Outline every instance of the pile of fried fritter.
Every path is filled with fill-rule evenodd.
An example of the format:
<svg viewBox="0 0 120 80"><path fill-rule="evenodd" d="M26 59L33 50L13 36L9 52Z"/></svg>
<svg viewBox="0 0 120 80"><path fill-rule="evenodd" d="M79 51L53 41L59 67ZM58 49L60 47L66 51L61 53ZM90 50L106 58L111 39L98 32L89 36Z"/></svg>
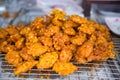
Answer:
<svg viewBox="0 0 120 80"><path fill-rule="evenodd" d="M7 60L9 64L11 64L15 67L14 74L18 75L23 72L26 72L33 68L33 67L38 69L41 70L48 68L52 69L52 70L61 75L68 75L72 73L76 70L77 70L77 66L72 64L71 60L73 60L82 64L93 61L98 60L106 60L109 58L114 58L115 56L113 49L114 48L112 39L111 39L109 31L106 26L102 25L99 24L94 21L86 19L74 14L75 15L66 16L66 13L57 9L55 9L50 12L50 15L44 15L46 16L36 18L35 20L28 25L24 26L15 26L11 25L5 28L0 28L0 53L2 53L6 54L5 56L5 60Z"/></svg>

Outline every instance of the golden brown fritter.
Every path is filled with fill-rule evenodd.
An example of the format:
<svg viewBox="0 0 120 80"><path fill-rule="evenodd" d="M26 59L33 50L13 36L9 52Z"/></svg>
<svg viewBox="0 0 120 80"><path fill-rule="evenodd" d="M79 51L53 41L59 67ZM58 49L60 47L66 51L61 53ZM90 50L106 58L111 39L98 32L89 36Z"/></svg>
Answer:
<svg viewBox="0 0 120 80"><path fill-rule="evenodd" d="M107 40L102 36L99 36L96 41L94 48L94 52L93 50L95 56L96 55L102 54L102 52L106 51L108 44Z"/></svg>
<svg viewBox="0 0 120 80"><path fill-rule="evenodd" d="M18 51L10 51L6 54L5 59L6 60L7 60L9 64L14 64L12 65L17 66L22 62L22 58L20 56Z"/></svg>
<svg viewBox="0 0 120 80"><path fill-rule="evenodd" d="M0 31L0 39L6 38L4 37L8 35L8 32L4 29L6 28L1 28Z"/></svg>
<svg viewBox="0 0 120 80"><path fill-rule="evenodd" d="M0 53L5 52L7 52L5 46L7 45L7 41L6 41L3 39L1 39L0 42Z"/></svg>
<svg viewBox="0 0 120 80"><path fill-rule="evenodd" d="M32 44L28 46L27 47L27 53L33 56L34 57L35 57L39 56L48 51L49 48L46 46L44 46L39 43L36 43Z"/></svg>
<svg viewBox="0 0 120 80"><path fill-rule="evenodd" d="M63 44L68 44L70 42L70 38L67 34L63 34L61 37L61 42L62 40Z"/></svg>
<svg viewBox="0 0 120 80"><path fill-rule="evenodd" d="M21 35L19 34L14 34L10 36L8 40L8 41L13 42L14 42L18 41L21 37Z"/></svg>
<svg viewBox="0 0 120 80"><path fill-rule="evenodd" d="M64 29L67 28L76 27L80 26L78 24L70 20L66 20L63 25L62 28Z"/></svg>
<svg viewBox="0 0 120 80"><path fill-rule="evenodd" d="M58 18L53 18L52 20L52 24L56 25L54 26L62 27L63 23L63 21L56 19Z"/></svg>
<svg viewBox="0 0 120 80"><path fill-rule="evenodd" d="M82 33L80 34L75 36L71 38L71 40L72 44L77 45L82 45L83 43L86 39L86 34Z"/></svg>
<svg viewBox="0 0 120 80"><path fill-rule="evenodd" d="M106 50L107 54L107 59L104 60L107 60L109 58L114 58L115 56L115 52L113 52L112 48L113 50L113 41L111 41L108 46L108 50ZM105 57L106 57L106 56L105 55Z"/></svg>
<svg viewBox="0 0 120 80"><path fill-rule="evenodd" d="M28 44L31 43L29 44L34 43L38 42L38 40L37 35L35 31L31 31L27 33L26 36L26 45L30 45Z"/></svg>
<svg viewBox="0 0 120 80"><path fill-rule="evenodd" d="M56 51L57 50L61 50L64 45L64 43L62 39L61 38L63 34L64 33L58 32L53 36L53 45Z"/></svg>
<svg viewBox="0 0 120 80"><path fill-rule="evenodd" d="M7 27L6 30L7 31L9 35L13 35L18 33L18 29L17 31L16 26L11 25Z"/></svg>
<svg viewBox="0 0 120 80"><path fill-rule="evenodd" d="M24 42L25 38L20 38L19 40L15 42L15 46L17 49L21 49L25 46Z"/></svg>
<svg viewBox="0 0 120 80"><path fill-rule="evenodd" d="M19 53L19 55L24 59L22 60L29 61L33 61L34 59L34 57L32 55L28 54L27 49L28 48L22 48L22 49Z"/></svg>
<svg viewBox="0 0 120 80"><path fill-rule="evenodd" d="M100 34L96 40L96 42L94 46L93 54L90 54L92 55L88 57L88 61L99 60L108 60L106 59L111 58L115 57L115 54L112 49L113 47L113 42L111 41L112 42L107 42L107 40L101 35Z"/></svg>
<svg viewBox="0 0 120 80"><path fill-rule="evenodd" d="M55 49L57 50L61 50L63 46L64 48L65 44L71 43L70 42L70 37L68 35L64 34L61 32L57 32L53 37L53 44Z"/></svg>
<svg viewBox="0 0 120 80"><path fill-rule="evenodd" d="M76 31L72 28L65 28L64 31L65 34L70 35L75 35L76 33Z"/></svg>
<svg viewBox="0 0 120 80"><path fill-rule="evenodd" d="M53 26L55 25L50 24L47 28L44 33L44 35L49 37L53 35L58 32L59 32L60 28L57 26Z"/></svg>
<svg viewBox="0 0 120 80"><path fill-rule="evenodd" d="M69 62L63 62L57 61L54 65L52 69L53 70L59 74L62 75L66 76L76 71L77 69L77 67L71 63Z"/></svg>
<svg viewBox="0 0 120 80"><path fill-rule="evenodd" d="M57 9L55 9L50 12L51 16L54 16L56 18L54 19L62 20L64 20L62 21L66 20L66 13L62 11L60 11L60 10L56 8Z"/></svg>
<svg viewBox="0 0 120 80"><path fill-rule="evenodd" d="M75 55L75 60L78 62L83 63L87 62L86 59L93 51L94 42L90 40L89 40L85 42L82 46L78 47L77 52Z"/></svg>
<svg viewBox="0 0 120 80"><path fill-rule="evenodd" d="M60 9L55 9L50 12L50 15L42 16L37 18L27 25L17 26L10 25L10 26L4 28L0 28L0 53L6 53L5 59L9 62L8 63L12 64L16 67L17 67L15 71L14 72L15 75L19 75L20 73L25 72L29 70L35 66L35 68L37 67L38 69L51 68L56 72L62 75L68 75L74 72L77 68L77 67L72 64L71 61L75 61L83 64L89 62L99 60L106 60L110 58L114 58L115 56L115 52L113 51L114 47L114 44L110 36L110 34L109 30L106 26L98 24L97 22L83 18L75 14L66 16L66 13L63 11L58 10Z"/></svg>
<svg viewBox="0 0 120 80"><path fill-rule="evenodd" d="M79 24L83 24L88 22L87 18L83 18L79 16L74 14L75 15L72 15L68 16L68 19L74 22Z"/></svg>
<svg viewBox="0 0 120 80"><path fill-rule="evenodd" d="M39 41L43 44L45 45L43 46L50 46L51 48L52 44L52 39L49 37L45 36L41 36L40 38L39 36Z"/></svg>
<svg viewBox="0 0 120 80"><path fill-rule="evenodd" d="M73 54L76 53L77 47L77 46L73 44L70 44L66 46L71 50Z"/></svg>
<svg viewBox="0 0 120 80"><path fill-rule="evenodd" d="M31 28L27 26L23 27L20 31L20 34L26 36L31 30Z"/></svg>
<svg viewBox="0 0 120 80"><path fill-rule="evenodd" d="M36 29L37 37L39 37L43 36L45 31L46 31L46 27L43 27L41 28L37 30Z"/></svg>
<svg viewBox="0 0 120 80"><path fill-rule="evenodd" d="M4 47L5 51L2 52L7 52L16 50L16 47L13 45L7 44L9 45L4 46L5 48Z"/></svg>
<svg viewBox="0 0 120 80"><path fill-rule="evenodd" d="M96 29L92 26L87 25L89 24L82 24L79 28L78 26L78 30L84 33L89 34L91 35L95 30Z"/></svg>
<svg viewBox="0 0 120 80"><path fill-rule="evenodd" d="M72 50L68 49L70 48L66 46L65 48L64 46L59 54L59 60L62 62L69 62L71 60L72 56Z"/></svg>
<svg viewBox="0 0 120 80"><path fill-rule="evenodd" d="M43 27L45 27L44 22L44 18L43 17L40 17L36 18L33 22L32 21L30 25L32 30L39 29Z"/></svg>
<svg viewBox="0 0 120 80"><path fill-rule="evenodd" d="M57 60L58 58L58 53L56 52L48 52L50 53L46 53L40 56L39 63L38 61L37 67L38 69L51 68Z"/></svg>
<svg viewBox="0 0 120 80"><path fill-rule="evenodd" d="M12 51L16 50L16 49L15 45L12 45L7 42L8 41L3 41L0 45L0 52L9 53L7 52Z"/></svg>
<svg viewBox="0 0 120 80"><path fill-rule="evenodd" d="M19 75L21 73L26 72L35 66L38 62L36 61L26 61L22 63L20 64L22 65L18 66L17 67L14 71L15 76L16 75Z"/></svg>

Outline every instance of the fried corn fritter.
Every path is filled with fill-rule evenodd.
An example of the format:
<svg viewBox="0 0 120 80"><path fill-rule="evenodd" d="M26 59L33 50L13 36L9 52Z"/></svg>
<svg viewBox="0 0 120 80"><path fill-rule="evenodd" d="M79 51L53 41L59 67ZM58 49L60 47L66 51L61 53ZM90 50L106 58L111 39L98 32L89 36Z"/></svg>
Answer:
<svg viewBox="0 0 120 80"><path fill-rule="evenodd" d="M67 15L67 18L65 12L58 9L55 9L50 12L50 15L46 15L43 17L39 17L34 20L29 24L24 26L17 26L11 25L7 27L3 28L0 28L0 53L5 53L5 59L8 63L13 65L16 68L14 72L15 75L18 75L23 72L26 72L33 68L44 69L49 68L61 75L68 75L74 72L77 70L77 66L73 65L70 61L75 61L80 63L82 64L96 60L106 60L110 58L114 58L115 57L115 53L113 50L114 46L114 42L112 40L110 36L109 29L105 26L97 23L97 22L83 18L79 16L74 14L72 15Z"/></svg>
<svg viewBox="0 0 120 80"><path fill-rule="evenodd" d="M77 67L71 63L69 62L63 62L57 61L54 65L52 69L56 72L61 75L65 75L64 76L68 75L72 73L76 70L77 70Z"/></svg>
<svg viewBox="0 0 120 80"><path fill-rule="evenodd" d="M32 55L28 54L28 53L26 48L22 48L22 49L19 54L22 58L23 60L28 61L33 61L34 59L34 57Z"/></svg>
<svg viewBox="0 0 120 80"><path fill-rule="evenodd" d="M43 54L48 51L48 47L46 46L41 45L40 43L36 43L32 44L31 43L28 47L27 45L27 54L29 54L33 56L34 57L41 56L39 55Z"/></svg>
<svg viewBox="0 0 120 80"><path fill-rule="evenodd" d="M18 65L14 72L15 75L19 75L21 72L25 72L29 70L34 67L37 63L37 61L26 61L22 63L21 64L19 67Z"/></svg>
<svg viewBox="0 0 120 80"><path fill-rule="evenodd" d="M79 62L83 63L87 62L86 58L93 52L93 46L94 42L89 40L82 45L83 46L78 47L78 49L75 55L75 60Z"/></svg>
<svg viewBox="0 0 120 80"><path fill-rule="evenodd" d="M17 66L22 62L22 58L20 56L18 51L10 51L6 54L5 59L6 61L7 59L8 63L12 64L16 67Z"/></svg>
<svg viewBox="0 0 120 80"><path fill-rule="evenodd" d="M58 53L56 52L48 52L50 53L46 53L40 56L39 61L37 65L37 67L38 69L51 68L56 61L57 61L58 57Z"/></svg>
<svg viewBox="0 0 120 80"><path fill-rule="evenodd" d="M72 54L72 50L71 50L67 47L63 47L63 48L59 54L59 61L64 62L69 62L71 59L73 55Z"/></svg>

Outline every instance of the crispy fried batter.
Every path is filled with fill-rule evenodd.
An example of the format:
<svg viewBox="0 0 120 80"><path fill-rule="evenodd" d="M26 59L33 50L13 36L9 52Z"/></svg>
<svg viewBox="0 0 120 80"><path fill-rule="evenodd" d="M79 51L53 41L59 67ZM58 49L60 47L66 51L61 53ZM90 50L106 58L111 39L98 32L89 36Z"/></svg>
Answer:
<svg viewBox="0 0 120 80"><path fill-rule="evenodd" d="M110 36L110 34L109 30L106 26L98 24L97 22L83 18L77 15L70 15L66 16L66 13L63 11L58 10L60 9L55 9L50 12L50 15L42 16L44 17L39 17L34 20L29 24L28 25L16 26L11 25L7 27L3 28L0 28L0 53L6 53L5 59L9 62L8 63L12 64L16 67L17 67L15 71L14 72L15 75L19 75L20 73L25 72L29 70L35 66L39 69L51 68L56 72L62 75L68 75L74 72L77 68L77 67L72 64L71 61L74 61L85 64L83 63L90 62L96 60L106 60L110 58L114 58L115 56L115 52L113 51L114 45L113 47L114 44Z"/></svg>
<svg viewBox="0 0 120 80"><path fill-rule="evenodd" d="M74 27L78 27L78 24L70 20L66 20L66 23L65 21L62 27L63 29L68 28Z"/></svg>
<svg viewBox="0 0 120 80"><path fill-rule="evenodd" d="M43 27L45 27L44 22L44 18L43 17L39 17L37 18L32 22L31 22L30 26L31 24L31 29L34 30L35 29L39 29Z"/></svg>
<svg viewBox="0 0 120 80"><path fill-rule="evenodd" d="M22 60L29 61L33 61L34 59L34 57L32 55L28 54L27 50L28 49L24 48L20 51L19 55L24 59Z"/></svg>
<svg viewBox="0 0 120 80"><path fill-rule="evenodd" d="M78 30L84 33L89 34L91 35L95 30L96 29L92 26L87 25L89 24L82 24L79 28L78 26Z"/></svg>
<svg viewBox="0 0 120 80"><path fill-rule="evenodd" d="M74 14L75 15L71 15L67 18L70 20L74 22L79 24L83 24L88 22L87 18L83 18L79 16Z"/></svg>
<svg viewBox="0 0 120 80"><path fill-rule="evenodd" d="M65 34L70 35L75 35L76 33L76 31L72 28L65 28L64 31Z"/></svg>
<svg viewBox="0 0 120 80"><path fill-rule="evenodd" d="M27 53L33 56L34 57L39 56L48 51L49 48L46 46L44 46L39 43L35 43L30 45L27 47Z"/></svg>
<svg viewBox="0 0 120 80"><path fill-rule="evenodd" d="M75 60L78 62L83 63L87 62L86 59L93 51L94 42L90 40L86 42L82 45L83 46L78 47L77 53L75 55Z"/></svg>
<svg viewBox="0 0 120 80"><path fill-rule="evenodd" d="M73 44L78 45L82 45L83 43L86 39L86 34L82 33L80 34L75 36L71 38L72 45Z"/></svg>
<svg viewBox="0 0 120 80"><path fill-rule="evenodd" d="M14 66L18 66L22 61L22 59L19 54L19 52L15 51L11 51L7 53L5 57L6 61L7 60L9 64L13 64Z"/></svg>
<svg viewBox="0 0 120 80"><path fill-rule="evenodd" d="M40 38L39 36L39 41L43 44L45 45L43 46L50 46L51 48L52 44L52 39L50 37L42 36Z"/></svg>
<svg viewBox="0 0 120 80"><path fill-rule="evenodd" d="M63 48L59 55L59 60L62 62L69 62L71 60L72 56L72 50L68 49L70 48L66 46L67 47L63 47Z"/></svg>
<svg viewBox="0 0 120 80"><path fill-rule="evenodd" d="M30 32L26 34L26 45L30 45L28 44L31 43L29 44L34 43L38 42L38 40L37 35L35 31L30 31Z"/></svg>
<svg viewBox="0 0 120 80"><path fill-rule="evenodd" d="M6 30L7 31L9 35L17 34L18 32L18 31L15 26L11 25L7 27Z"/></svg>
<svg viewBox="0 0 120 80"><path fill-rule="evenodd" d="M25 45L24 42L25 39L24 38L20 38L17 42L16 40L15 47L18 49L22 49L24 46Z"/></svg>
<svg viewBox="0 0 120 80"><path fill-rule="evenodd" d="M23 72L26 72L35 66L38 62L36 61L27 61L23 62L19 67L18 65L14 72L15 75L18 75Z"/></svg>
<svg viewBox="0 0 120 80"><path fill-rule="evenodd" d="M58 32L53 36L53 40L54 48L57 50L61 50L63 46L64 48L65 44L69 44L70 40L70 37L68 35L61 33L63 32Z"/></svg>
<svg viewBox="0 0 120 80"><path fill-rule="evenodd" d="M7 43L5 42L3 42L0 47L0 52L7 53L10 51L16 50L16 47L13 45L7 45Z"/></svg>
<svg viewBox="0 0 120 80"><path fill-rule="evenodd" d="M4 37L8 35L8 32L3 28L1 28L0 31L0 39L6 38Z"/></svg>
<svg viewBox="0 0 120 80"><path fill-rule="evenodd" d="M46 53L40 56L39 63L38 61L37 67L38 69L51 68L56 61L57 61L58 57L58 53L56 52L49 52L51 53Z"/></svg>
<svg viewBox="0 0 120 80"><path fill-rule="evenodd" d="M62 21L66 20L66 13L62 11L60 11L60 10L56 8L57 9L55 9L50 12L51 15L55 17L55 19L62 20L64 20Z"/></svg>
<svg viewBox="0 0 120 80"><path fill-rule="evenodd" d="M31 30L31 28L29 27L24 27L20 30L20 34L25 35L27 35Z"/></svg>
<svg viewBox="0 0 120 80"><path fill-rule="evenodd" d="M54 71L61 75L67 76L68 75L72 73L76 70L77 70L77 67L71 63L69 62L62 62L58 61L54 64L53 69Z"/></svg>
<svg viewBox="0 0 120 80"><path fill-rule="evenodd" d="M50 24L47 28L45 32L44 31L44 35L49 37L53 35L58 32L60 31L58 30L60 30L58 26L53 26L55 25Z"/></svg>

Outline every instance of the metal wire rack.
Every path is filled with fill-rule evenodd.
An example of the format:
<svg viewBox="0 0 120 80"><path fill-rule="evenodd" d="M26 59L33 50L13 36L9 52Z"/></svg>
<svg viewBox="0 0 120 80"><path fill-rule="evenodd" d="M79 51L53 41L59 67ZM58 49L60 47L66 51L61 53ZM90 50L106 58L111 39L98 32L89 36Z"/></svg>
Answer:
<svg viewBox="0 0 120 80"><path fill-rule="evenodd" d="M78 70L75 73L68 76L62 76L56 73L50 69L41 70L35 69L36 68L30 70L30 71L26 73L22 73L17 77L13 74L14 68L13 70L13 66L7 63L4 58L5 54L0 54L0 80L120 80L120 38L113 38L113 39L115 43L115 48L116 54L117 54L115 59L110 59L106 61L99 61L83 64L85 65L80 64L76 62L74 62L72 63L78 66Z"/></svg>

